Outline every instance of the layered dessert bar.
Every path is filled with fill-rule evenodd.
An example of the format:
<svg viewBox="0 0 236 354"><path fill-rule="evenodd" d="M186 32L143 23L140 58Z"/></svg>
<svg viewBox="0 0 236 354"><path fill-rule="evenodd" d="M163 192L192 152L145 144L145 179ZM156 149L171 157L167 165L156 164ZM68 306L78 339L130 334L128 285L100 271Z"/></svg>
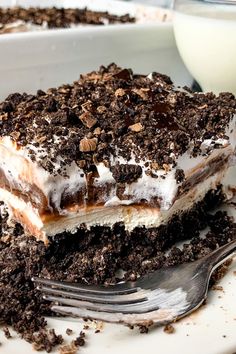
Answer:
<svg viewBox="0 0 236 354"><path fill-rule="evenodd" d="M60 8L52 7L47 8L31 7L27 8L19 7L13 7L11 8L0 8L0 33L22 32L43 29L64 28L68 28L80 25L101 25L123 23L131 23L135 22L135 19L127 14L119 16L107 12L97 11L91 11L86 8L82 9L74 8Z"/></svg>
<svg viewBox="0 0 236 354"><path fill-rule="evenodd" d="M122 226L127 234L135 232L141 234L149 231L157 235L160 229L171 223L173 219L185 215L204 199L208 192L217 193L221 187L229 198L235 187L235 178L228 186L227 175L230 171L235 177L236 115L236 100L232 94L222 93L217 97L211 93L193 93L190 89L174 87L169 77L154 72L146 76L133 74L131 70L120 68L113 64L98 70L82 76L72 85L66 85L44 92L40 90L34 95L16 93L8 96L6 100L0 104L0 123L1 127L0 148L0 199L6 203L12 217L24 226L25 231L46 242L48 238L64 232L75 233L77 229L90 229L97 226L102 229L113 229L118 225Z"/></svg>

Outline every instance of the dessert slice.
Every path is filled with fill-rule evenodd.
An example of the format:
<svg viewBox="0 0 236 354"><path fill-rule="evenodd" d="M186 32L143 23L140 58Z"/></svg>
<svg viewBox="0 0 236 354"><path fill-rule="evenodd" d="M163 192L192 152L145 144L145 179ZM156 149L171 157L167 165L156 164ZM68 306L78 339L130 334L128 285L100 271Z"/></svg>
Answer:
<svg viewBox="0 0 236 354"><path fill-rule="evenodd" d="M167 76L155 73L146 76L133 74L131 70L122 69L114 64L83 76L72 85L65 85L45 92L38 90L37 95L13 94L0 104L0 121L1 127L0 150L0 199L7 204L13 217L21 223L27 231L46 242L48 237L67 231L75 232L77 228L90 228L96 226L103 228L113 228L119 223L128 233L138 229L140 233L153 230L158 234L158 228L171 222L173 217L185 215L211 191L217 193L221 184L228 193L227 175L231 170L231 177L235 172L236 122L236 102L234 96L228 93L220 94L218 98L212 94L194 93L189 90L175 88ZM231 178L231 192L233 191L235 180Z"/></svg>

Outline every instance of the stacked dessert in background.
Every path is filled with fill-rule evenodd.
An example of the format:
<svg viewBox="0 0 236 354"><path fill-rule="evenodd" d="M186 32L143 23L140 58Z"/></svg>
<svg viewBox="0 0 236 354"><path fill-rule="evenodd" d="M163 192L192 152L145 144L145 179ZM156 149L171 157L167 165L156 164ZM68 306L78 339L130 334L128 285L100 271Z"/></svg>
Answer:
<svg viewBox="0 0 236 354"><path fill-rule="evenodd" d="M48 7L44 8L40 7L16 7L6 8L2 7L0 10L0 34L22 32L34 31L51 29L70 28L74 28L82 26L93 25L129 24L135 23L162 22L171 19L170 13L163 9L153 9L145 12L145 10L137 7L137 13L134 17L129 14L119 15L104 11L94 11L87 8L66 8Z"/></svg>
<svg viewBox="0 0 236 354"><path fill-rule="evenodd" d="M228 182L228 174L235 174L236 118L236 102L234 96L228 93L220 94L218 98L212 94L194 93L187 89L176 89L168 76L155 73L146 76L133 74L131 70L120 68L113 64L98 71L84 75L72 85L66 85L44 92L39 90L36 95L12 93L0 106L1 131L0 146L0 200L6 204L12 218L22 224L27 233L46 243L55 235L76 233L77 229L88 230L95 227L98 234L108 229L114 230L120 227L125 235L148 235L157 239L175 222L187 217L205 197L209 193L216 196L223 193L226 198L231 198L235 188L235 178Z"/></svg>
<svg viewBox="0 0 236 354"><path fill-rule="evenodd" d="M13 7L11 8L0 8L0 33L21 32L43 29L62 28L68 28L80 25L102 25L120 23L131 23L135 22L135 19L127 14L125 15L119 16L105 12L88 10L87 8L82 9L72 8L61 8L51 7L47 8L31 7L27 8L19 7Z"/></svg>

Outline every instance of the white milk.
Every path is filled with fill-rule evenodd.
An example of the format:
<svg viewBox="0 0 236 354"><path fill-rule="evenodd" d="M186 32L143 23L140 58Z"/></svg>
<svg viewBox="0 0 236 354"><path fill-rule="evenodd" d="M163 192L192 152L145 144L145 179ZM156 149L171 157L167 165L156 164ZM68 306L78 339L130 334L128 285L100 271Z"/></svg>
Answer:
<svg viewBox="0 0 236 354"><path fill-rule="evenodd" d="M236 96L236 5L227 6L225 5L202 4L196 5L197 4L189 0L188 5L180 7L175 14L174 25L175 34L178 48L183 59L187 67L204 91L212 91L216 93L224 91L233 92Z"/></svg>

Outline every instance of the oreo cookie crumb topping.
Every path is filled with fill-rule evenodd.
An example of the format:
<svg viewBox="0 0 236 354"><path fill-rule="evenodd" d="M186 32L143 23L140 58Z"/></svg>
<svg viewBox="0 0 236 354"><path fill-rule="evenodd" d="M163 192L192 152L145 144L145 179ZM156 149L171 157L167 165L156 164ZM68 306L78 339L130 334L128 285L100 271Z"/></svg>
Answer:
<svg viewBox="0 0 236 354"><path fill-rule="evenodd" d="M83 169L88 172L95 163L110 161L112 157L120 157L127 161L134 159L136 163L148 161L148 170L153 164L160 169L165 169L170 165L174 165L177 157L188 150L191 156L205 155L218 146L213 144L205 151L201 151L201 144L204 139L229 139L225 134L225 130L236 111L236 101L233 95L228 93L222 93L218 97L211 93L195 93L190 90L177 90L167 76L155 73L147 77L143 75L134 75L131 70L121 68L112 63L108 67L101 66L99 70L85 75L81 75L80 79L72 84L50 89L46 92L38 91L36 95L22 94L16 93L8 96L5 101L0 104L0 114L1 136L10 136L18 145L26 148L30 158L51 173L62 174L66 166L74 162L78 165L83 161ZM126 179L124 175L114 171L116 178ZM178 174L177 178L182 177Z"/></svg>
<svg viewBox="0 0 236 354"><path fill-rule="evenodd" d="M142 170L141 166L137 165L127 164L117 164L111 168L113 178L115 179L117 183L132 183L142 176Z"/></svg>
<svg viewBox="0 0 236 354"><path fill-rule="evenodd" d="M127 14L119 16L107 12L97 11L92 11L86 8L82 9L74 8L61 8L51 7L47 8L31 7L27 8L19 7L13 7L11 8L0 8L0 30L4 29L4 25L10 24L20 20L26 23L32 24L40 26L45 26L45 23L49 29L58 28L66 28L71 27L71 25L87 24L94 25L100 25L122 23L135 23L135 18Z"/></svg>

